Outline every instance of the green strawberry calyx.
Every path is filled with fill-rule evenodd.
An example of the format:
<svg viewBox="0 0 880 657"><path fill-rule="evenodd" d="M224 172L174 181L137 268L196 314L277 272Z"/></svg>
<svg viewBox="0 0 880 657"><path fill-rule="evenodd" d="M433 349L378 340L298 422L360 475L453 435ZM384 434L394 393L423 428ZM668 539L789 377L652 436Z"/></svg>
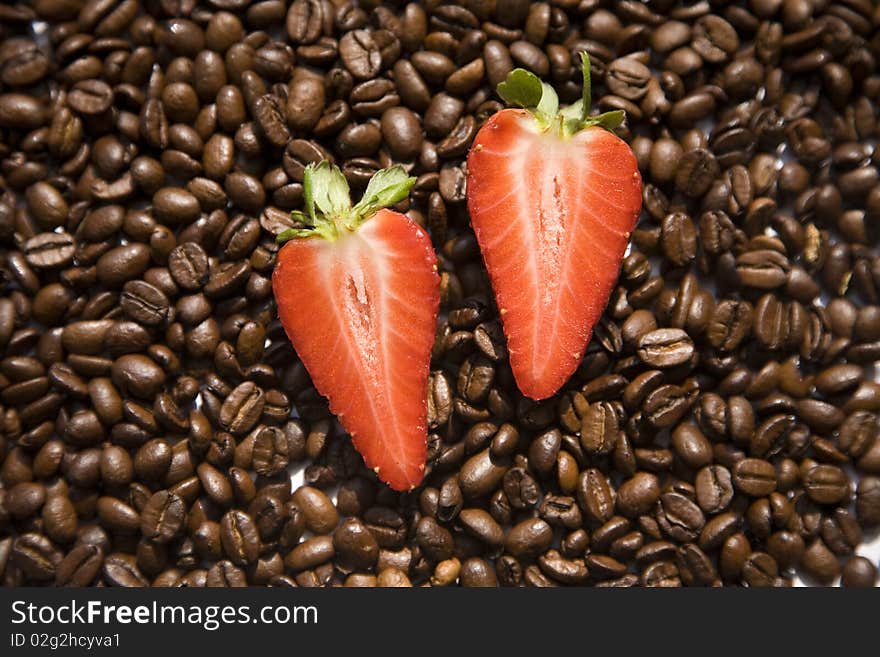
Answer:
<svg viewBox="0 0 880 657"><path fill-rule="evenodd" d="M305 211L294 210L291 214L292 219L303 226L286 229L275 238L279 244L292 239L319 237L333 242L346 232L352 232L381 209L391 206L407 198L417 179L408 175L402 166L398 165L378 171L372 176L360 201L352 207L349 185L344 175L338 167L326 161L310 164L305 168L303 180Z"/></svg>
<svg viewBox="0 0 880 657"><path fill-rule="evenodd" d="M498 84L497 93L506 103L526 109L533 115L541 131L555 130L560 136L567 138L580 131L592 126L598 126L612 131L623 122L625 115L624 110L614 110L590 117L591 101L591 80L589 55L582 51L581 57L583 80L583 96L576 102L560 110L558 97L551 85L542 82L537 76L522 68L513 69L504 81Z"/></svg>

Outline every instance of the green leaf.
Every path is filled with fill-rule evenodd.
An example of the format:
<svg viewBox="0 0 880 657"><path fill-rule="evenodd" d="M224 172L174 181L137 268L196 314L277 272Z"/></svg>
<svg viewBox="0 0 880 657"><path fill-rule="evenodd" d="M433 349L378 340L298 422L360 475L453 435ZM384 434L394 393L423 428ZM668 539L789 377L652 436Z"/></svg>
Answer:
<svg viewBox="0 0 880 657"><path fill-rule="evenodd" d="M589 56L587 52L580 52L581 58L583 81L582 104L582 111L581 118L586 119L589 114L591 106L591 68Z"/></svg>
<svg viewBox="0 0 880 657"><path fill-rule="evenodd" d="M542 118L548 122L553 120L557 113L559 108L559 101L556 93L552 86L547 83L542 83L542 95L536 109L537 114Z"/></svg>
<svg viewBox="0 0 880 657"><path fill-rule="evenodd" d="M621 125L625 118L625 110L614 110L599 115L595 117L591 117L589 120L592 125L597 125L610 131L612 131L616 128Z"/></svg>
<svg viewBox="0 0 880 657"><path fill-rule="evenodd" d="M310 217L315 217L317 210L326 217L340 216L351 209L351 204L348 184L340 169L326 161L322 161L316 165L312 164L306 167L304 174L304 194L307 210Z"/></svg>
<svg viewBox="0 0 880 657"><path fill-rule="evenodd" d="M508 104L526 108L534 108L538 106L543 94L543 89L541 81L533 73L517 67L509 73L506 79L497 86L498 95Z"/></svg>
<svg viewBox="0 0 880 657"><path fill-rule="evenodd" d="M276 243L281 244L293 239L301 238L316 237L321 234L317 231L312 229L294 228L290 228L276 236Z"/></svg>
<svg viewBox="0 0 880 657"><path fill-rule="evenodd" d="M559 113L565 121L571 120L575 120L579 121L583 120L583 115L582 106L583 100L579 99L571 105L564 107Z"/></svg>
<svg viewBox="0 0 880 657"><path fill-rule="evenodd" d="M562 129L564 137L570 137L581 129L583 121L582 116L582 98L571 105L565 107L558 113L562 120Z"/></svg>
<svg viewBox="0 0 880 657"><path fill-rule="evenodd" d="M293 210L291 213L291 217L292 221L300 223L307 226L314 227L315 223L313 219L308 215L301 211L297 210Z"/></svg>
<svg viewBox="0 0 880 657"><path fill-rule="evenodd" d="M389 168L381 170L372 176L362 198L354 208L354 214L358 220L366 218L370 216L380 209L391 206L407 198L412 187L416 183L416 178L410 177L400 164Z"/></svg>

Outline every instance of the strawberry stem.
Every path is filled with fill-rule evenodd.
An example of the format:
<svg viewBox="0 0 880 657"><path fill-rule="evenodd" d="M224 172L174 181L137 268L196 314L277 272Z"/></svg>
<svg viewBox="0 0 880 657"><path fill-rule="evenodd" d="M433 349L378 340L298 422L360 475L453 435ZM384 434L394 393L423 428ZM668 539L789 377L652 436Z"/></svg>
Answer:
<svg viewBox="0 0 880 657"><path fill-rule="evenodd" d="M589 114L591 107L591 65L588 53L581 51L581 56L583 83L581 116L582 120L586 120Z"/></svg>
<svg viewBox="0 0 880 657"><path fill-rule="evenodd" d="M591 101L591 68L589 56L586 52L581 52L583 83L582 98L569 106L559 109L558 96L553 88L525 69L517 68L510 72L505 80L498 85L497 90L499 96L508 104L524 108L531 113L542 131L553 131L563 138L567 138L584 129L595 125L611 131L618 127L625 118L624 110L615 110L590 117Z"/></svg>
<svg viewBox="0 0 880 657"><path fill-rule="evenodd" d="M361 200L352 207L348 183L340 169L326 161L309 165L305 168L303 183L305 212L295 210L291 214L292 219L304 226L287 229L275 238L279 244L292 239L318 237L334 242L345 231L351 232L381 209L391 206L406 198L417 179L410 177L400 164L381 170L372 176Z"/></svg>

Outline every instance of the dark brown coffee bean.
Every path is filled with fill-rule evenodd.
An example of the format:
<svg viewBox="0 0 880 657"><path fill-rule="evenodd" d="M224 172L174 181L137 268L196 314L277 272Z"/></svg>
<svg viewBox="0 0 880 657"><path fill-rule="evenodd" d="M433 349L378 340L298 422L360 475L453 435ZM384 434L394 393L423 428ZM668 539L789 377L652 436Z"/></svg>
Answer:
<svg viewBox="0 0 880 657"><path fill-rule="evenodd" d="M382 67L382 57L379 47L371 31L361 29L346 33L339 41L339 55L347 70L355 77L359 79L369 79L375 77Z"/></svg>
<svg viewBox="0 0 880 657"><path fill-rule="evenodd" d="M119 553L113 553L106 556L103 563L101 571L104 582L110 586L129 587L145 587L150 584L139 569L134 556L129 554Z"/></svg>
<svg viewBox="0 0 880 657"><path fill-rule="evenodd" d="M548 524L539 519L525 520L511 528L505 540L505 546L508 552L519 558L536 556L546 550L550 545L552 538L552 530Z"/></svg>
<svg viewBox="0 0 880 657"><path fill-rule="evenodd" d="M677 426L671 434L672 446L677 457L686 465L692 468L700 468L710 464L713 458L711 444L695 424L684 423Z"/></svg>
<svg viewBox="0 0 880 657"><path fill-rule="evenodd" d="M227 507L231 505L233 500L233 492L232 487L227 477L219 470L209 463L202 463L195 469L202 489L209 498L218 505L222 507Z"/></svg>
<svg viewBox="0 0 880 657"><path fill-rule="evenodd" d="M332 532L338 523L339 515L329 497L318 489L308 486L302 486L293 493L293 501L302 511L306 525L310 530L318 534L327 534Z"/></svg>
<svg viewBox="0 0 880 657"><path fill-rule="evenodd" d="M133 243L125 246L120 246L110 250L100 257L97 262L97 277L100 282L109 287L121 287L125 282L139 277L148 267L150 260L150 250L145 244Z"/></svg>
<svg viewBox="0 0 880 657"><path fill-rule="evenodd" d="M600 524L607 521L612 516L615 505L616 496L613 488L602 472L595 468L588 468L580 474L577 487L577 498L582 509L592 522Z"/></svg>
<svg viewBox="0 0 880 657"><path fill-rule="evenodd" d="M485 449L472 456L462 465L460 473L460 486L466 498L472 498L481 497L491 492L501 481L504 475L510 466L506 459L499 459L492 457L488 449Z"/></svg>
<svg viewBox="0 0 880 657"><path fill-rule="evenodd" d="M398 159L406 161L415 158L421 150L422 142L422 130L418 119L412 111L404 107L393 107L383 113L381 125L383 138L388 145L393 156Z"/></svg>
<svg viewBox="0 0 880 657"><path fill-rule="evenodd" d="M67 266L72 260L75 249L74 239L68 234L63 232L53 232L51 233L41 233L27 240L24 245L23 250L26 261L33 267L37 269L49 269Z"/></svg>
<svg viewBox="0 0 880 657"><path fill-rule="evenodd" d="M721 170L713 154L706 149L695 149L685 153L681 158L675 180L676 188L683 193L691 197L700 197L706 192Z"/></svg>
<svg viewBox="0 0 880 657"><path fill-rule="evenodd" d="M20 569L25 576L36 581L50 581L55 579L58 565L61 561L62 555L47 537L41 534L33 533L26 533L18 536L13 542L10 558L12 563Z"/></svg>
<svg viewBox="0 0 880 657"><path fill-rule="evenodd" d="M836 557L828 548L821 539L816 539L809 545L804 553L802 561L802 566L809 574L817 579L821 584L828 585L840 574L840 566Z"/></svg>
<svg viewBox="0 0 880 657"><path fill-rule="evenodd" d="M285 564L290 570L295 572L314 567L326 562L333 558L335 554L335 550L332 536L317 536L308 539L298 545L289 553L285 559Z"/></svg>
<svg viewBox="0 0 880 657"><path fill-rule="evenodd" d="M641 360L652 367L667 368L683 364L690 359L694 351L693 343L688 335L681 329L658 329L645 334L639 339L637 353Z"/></svg>
<svg viewBox="0 0 880 657"><path fill-rule="evenodd" d="M697 243L697 234L693 223L687 215L681 212L677 212L668 215L664 218L661 227L660 245L667 260L674 266L685 266L696 257Z"/></svg>
<svg viewBox="0 0 880 657"><path fill-rule="evenodd" d="M112 363L112 381L120 389L135 396L146 399L154 397L164 384L166 376L163 370L151 360L145 356L132 354L122 356Z"/></svg>
<svg viewBox="0 0 880 657"><path fill-rule="evenodd" d="M808 470L804 475L803 480L804 488L808 496L814 501L821 504L835 504L844 498L848 494L849 482L848 477L840 468L830 465L818 465Z"/></svg>
<svg viewBox="0 0 880 657"><path fill-rule="evenodd" d="M57 565L54 583L58 586L69 586L82 587L91 585L102 568L103 554L101 548L94 545L82 544L76 546L69 552L64 557Z"/></svg>
<svg viewBox="0 0 880 657"><path fill-rule="evenodd" d="M769 462L752 458L747 458L741 460L734 465L732 472L733 485L739 490L748 495L756 497L766 496L776 488L776 471Z"/></svg>
<svg viewBox="0 0 880 657"><path fill-rule="evenodd" d="M617 501L617 507L620 513L628 517L636 517L648 513L656 504L660 496L660 489L658 480L655 475L644 472L638 472L631 478L623 482L618 490Z"/></svg>
<svg viewBox="0 0 880 657"><path fill-rule="evenodd" d="M426 131L429 136L440 138L444 137L450 133L458 122L464 109L464 103L458 99L443 93L435 95L425 113L423 124Z"/></svg>
<svg viewBox="0 0 880 657"><path fill-rule="evenodd" d="M841 586L852 588L870 588L874 587L877 579L877 567L867 558L860 556L856 556L849 559L843 566L841 576Z"/></svg>
<svg viewBox="0 0 880 657"><path fill-rule="evenodd" d="M333 544L335 552L344 568L351 570L357 570L368 569L374 566L379 556L379 547L376 540L363 523L358 518L348 518L342 522L333 534Z"/></svg>
<svg viewBox="0 0 880 657"><path fill-rule="evenodd" d="M229 395L223 405L220 416L221 425L227 430L238 435L244 435L256 424L265 404L265 397L263 391L252 382L244 382L234 389Z"/></svg>
<svg viewBox="0 0 880 657"><path fill-rule="evenodd" d="M167 491L159 491L151 497L141 515L141 531L144 536L158 543L167 543L175 537L182 527L185 517L186 509L184 501L178 496Z"/></svg>
<svg viewBox="0 0 880 657"><path fill-rule="evenodd" d="M257 530L251 517L245 512L235 510L225 513L221 521L221 540L224 552L231 561L239 565L247 565L257 560L260 542Z"/></svg>

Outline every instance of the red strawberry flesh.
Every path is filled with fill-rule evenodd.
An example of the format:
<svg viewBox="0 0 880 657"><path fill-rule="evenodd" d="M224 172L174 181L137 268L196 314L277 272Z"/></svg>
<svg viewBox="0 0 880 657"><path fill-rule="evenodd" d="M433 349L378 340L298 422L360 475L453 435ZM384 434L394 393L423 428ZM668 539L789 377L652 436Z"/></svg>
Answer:
<svg viewBox="0 0 880 657"><path fill-rule="evenodd" d="M533 400L552 396L574 372L580 362L594 326L603 311L618 276L619 267L641 206L641 180L633 153L625 143L606 129L591 126L567 138L541 127L526 110L512 109L499 111L480 129L468 159L468 210L489 273L508 340L511 367L520 390Z"/></svg>
<svg viewBox="0 0 880 657"><path fill-rule="evenodd" d="M353 230L340 230L338 238L331 240L314 237L288 241L279 252L272 283L282 324L318 391L329 399L330 408L351 435L355 446L378 476L396 490L409 490L421 482L426 465L427 379L439 300L439 278L436 272L436 257L426 232L406 216L389 210L380 210Z"/></svg>

